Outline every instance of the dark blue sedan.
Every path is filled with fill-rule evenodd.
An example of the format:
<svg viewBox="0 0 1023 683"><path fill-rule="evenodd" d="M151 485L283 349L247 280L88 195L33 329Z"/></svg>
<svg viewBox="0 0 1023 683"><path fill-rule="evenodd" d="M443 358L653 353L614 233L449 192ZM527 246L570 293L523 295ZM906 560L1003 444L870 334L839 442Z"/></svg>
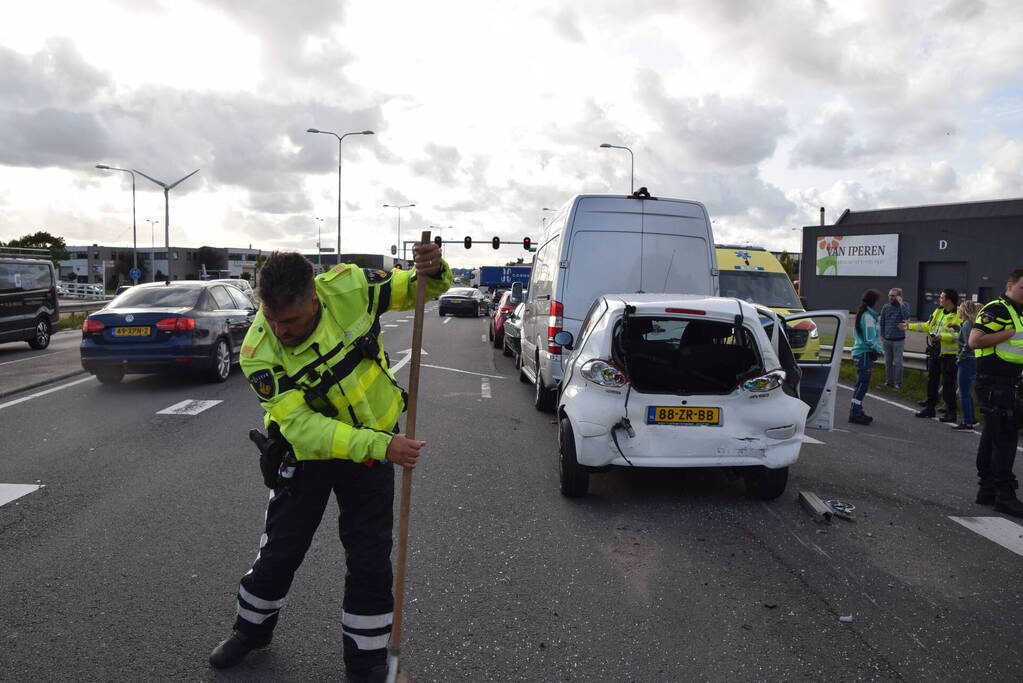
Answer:
<svg viewBox="0 0 1023 683"><path fill-rule="evenodd" d="M210 381L223 382L229 377L232 363L237 362L244 337L252 322L257 310L252 300L237 288L216 283L196 281L176 281L168 284L162 282L136 285L117 297L103 309L86 317L82 328L81 361L84 369L94 374L104 384L118 384L126 373L147 373L192 371L206 376Z"/></svg>

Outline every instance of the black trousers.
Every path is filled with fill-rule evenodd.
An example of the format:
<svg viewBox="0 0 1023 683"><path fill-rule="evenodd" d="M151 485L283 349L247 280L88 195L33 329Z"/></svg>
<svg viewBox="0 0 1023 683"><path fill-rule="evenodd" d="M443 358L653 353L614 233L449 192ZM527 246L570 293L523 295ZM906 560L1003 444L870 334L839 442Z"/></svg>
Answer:
<svg viewBox="0 0 1023 683"><path fill-rule="evenodd" d="M342 622L345 664L350 671L364 670L386 662L386 647L393 617L392 568L391 562L394 478L393 465L389 462L376 462L371 466L336 459L321 461L305 461L300 464L293 483L287 488L274 491L267 506L265 532L261 538L259 554L252 568L240 581L235 629L250 635L265 635L273 631L295 573L311 543L332 492L339 506L339 535L345 551L347 570L345 576Z"/></svg>
<svg viewBox="0 0 1023 683"><path fill-rule="evenodd" d="M927 362L928 379L927 392L927 407L932 409L937 405L939 385L941 385L941 395L949 414L954 416L957 411L957 369L956 356L952 354L945 354L938 358L928 357Z"/></svg>
<svg viewBox="0 0 1023 683"><path fill-rule="evenodd" d="M1013 379L978 374L976 384L976 394L985 419L976 459L980 489L1008 496L1017 489L1017 480L1012 472L1017 449L1017 421L1012 412L1013 400Z"/></svg>

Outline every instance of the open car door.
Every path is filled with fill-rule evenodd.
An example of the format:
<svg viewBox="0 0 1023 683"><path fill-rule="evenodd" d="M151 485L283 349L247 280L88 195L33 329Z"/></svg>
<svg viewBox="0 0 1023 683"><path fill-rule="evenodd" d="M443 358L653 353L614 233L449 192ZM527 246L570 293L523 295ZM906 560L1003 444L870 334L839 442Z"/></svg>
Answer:
<svg viewBox="0 0 1023 683"><path fill-rule="evenodd" d="M805 426L830 431L834 425L837 386L846 332L848 312L840 310L824 310L799 313L784 317L785 332L802 374L799 387L799 396L811 408Z"/></svg>

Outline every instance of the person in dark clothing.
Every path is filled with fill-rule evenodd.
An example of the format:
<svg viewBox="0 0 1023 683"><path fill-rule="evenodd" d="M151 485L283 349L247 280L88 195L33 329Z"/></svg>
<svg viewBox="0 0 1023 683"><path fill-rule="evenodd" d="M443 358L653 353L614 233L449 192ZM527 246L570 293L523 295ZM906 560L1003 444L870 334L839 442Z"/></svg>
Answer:
<svg viewBox="0 0 1023 683"><path fill-rule="evenodd" d="M906 338L906 331L898 325L909 320L910 310L908 303L904 302L901 288L890 288L888 295L888 302L883 305L879 315L878 322L885 362L886 377L884 385L897 390L901 389L903 374L903 355Z"/></svg>
<svg viewBox="0 0 1023 683"><path fill-rule="evenodd" d="M1016 496L1018 483L1013 471L1018 439L1018 430L1023 422L1023 399L1020 395L1020 379L1023 372L1023 268L1011 272L1003 296L985 305L978 314L969 338L969 346L976 350L977 364L976 394L985 419L976 459L979 482L976 504L993 505L996 510L1017 517L1023 517L1023 505Z"/></svg>
<svg viewBox="0 0 1023 683"><path fill-rule="evenodd" d="M939 305L926 322L906 324L901 322L900 328L928 333L927 358L928 384L926 400L921 411L914 414L918 417L924 418L935 417L940 384L945 407L940 421L954 424L956 420L957 406L956 375L956 358L958 354L958 334L961 324L956 308L958 303L958 293L953 289L943 289L939 297Z"/></svg>

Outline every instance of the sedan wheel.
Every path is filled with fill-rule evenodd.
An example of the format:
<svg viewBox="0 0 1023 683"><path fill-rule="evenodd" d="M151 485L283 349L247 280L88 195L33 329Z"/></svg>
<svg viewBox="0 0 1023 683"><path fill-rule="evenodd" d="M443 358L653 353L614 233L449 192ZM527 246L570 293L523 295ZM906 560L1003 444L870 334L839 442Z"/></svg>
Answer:
<svg viewBox="0 0 1023 683"><path fill-rule="evenodd" d="M49 323L46 320L40 319L35 328L33 338L28 342L30 347L33 349L39 350L47 348L50 342L51 336Z"/></svg>
<svg viewBox="0 0 1023 683"><path fill-rule="evenodd" d="M509 339L505 338L504 342L501 346L501 355L507 358L511 358L513 352L508 344L508 340Z"/></svg>
<svg viewBox="0 0 1023 683"><path fill-rule="evenodd" d="M773 469L761 466L756 466L748 469L745 474L745 480L747 491L751 496L764 500L776 499L783 494L787 484L788 474L788 467Z"/></svg>
<svg viewBox="0 0 1023 683"><path fill-rule="evenodd" d="M227 343L224 339L220 339L215 346L211 358L211 365L209 370L208 377L211 382L224 382L230 374L231 368L231 360L230 349Z"/></svg>
<svg viewBox="0 0 1023 683"><path fill-rule="evenodd" d="M116 367L97 371L95 374L97 379L104 385L114 385L120 383L124 376L125 372L123 367Z"/></svg>

